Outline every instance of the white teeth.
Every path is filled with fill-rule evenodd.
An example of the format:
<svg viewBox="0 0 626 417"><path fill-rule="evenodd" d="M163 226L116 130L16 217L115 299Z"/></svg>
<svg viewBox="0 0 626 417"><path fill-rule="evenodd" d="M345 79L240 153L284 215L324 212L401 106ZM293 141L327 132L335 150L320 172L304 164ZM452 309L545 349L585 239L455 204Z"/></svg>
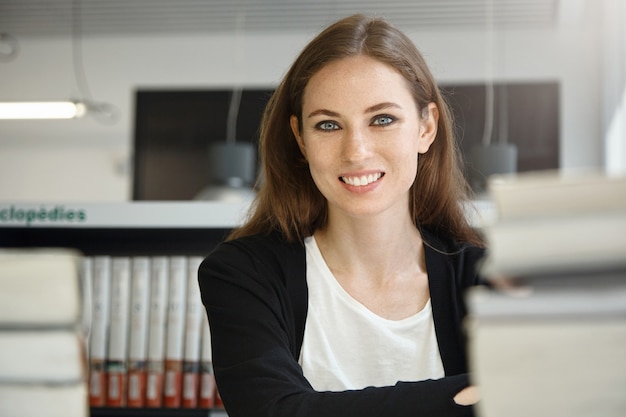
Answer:
<svg viewBox="0 0 626 417"><path fill-rule="evenodd" d="M382 173L377 173L375 174L371 174L367 176L364 175L360 177L342 177L342 180L346 183L350 185L357 186L363 186L367 185L376 181L382 177Z"/></svg>

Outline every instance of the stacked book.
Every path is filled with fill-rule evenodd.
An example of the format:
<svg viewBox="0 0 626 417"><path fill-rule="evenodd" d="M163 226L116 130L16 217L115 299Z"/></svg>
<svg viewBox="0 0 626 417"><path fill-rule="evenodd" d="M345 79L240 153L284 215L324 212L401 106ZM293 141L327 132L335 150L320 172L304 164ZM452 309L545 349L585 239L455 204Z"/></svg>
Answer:
<svg viewBox="0 0 626 417"><path fill-rule="evenodd" d="M0 415L4 417L89 417L87 381L87 363L85 351L85 318L81 280L81 254L72 250L58 249L5 249L0 252Z"/></svg>
<svg viewBox="0 0 626 417"><path fill-rule="evenodd" d="M480 387L483 397L476 408L480 417L554 416L558 415L571 417L595 415L606 417L626 415L626 259L626 177L586 172L570 173L547 172L490 178L489 193L497 211L496 219L483 227L488 243L488 252L480 273L489 285L472 289L467 295L469 313L467 325L470 363L475 383Z"/></svg>
<svg viewBox="0 0 626 417"><path fill-rule="evenodd" d="M89 340L89 398L91 407L166 408L211 408L220 406L212 370L209 326L200 297L197 275L202 256L123 256L97 255L84 258L84 279L91 289L91 330Z"/></svg>

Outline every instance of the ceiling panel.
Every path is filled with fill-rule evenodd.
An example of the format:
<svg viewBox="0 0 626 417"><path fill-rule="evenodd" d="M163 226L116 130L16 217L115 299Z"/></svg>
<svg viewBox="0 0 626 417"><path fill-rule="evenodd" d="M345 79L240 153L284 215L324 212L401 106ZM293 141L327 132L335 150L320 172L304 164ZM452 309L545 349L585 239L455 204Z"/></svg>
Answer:
<svg viewBox="0 0 626 417"><path fill-rule="evenodd" d="M42 36L65 35L71 33L76 22L84 35L104 35L160 33L223 32L239 29L250 31L291 31L295 30L316 31L331 21L356 12L384 16L405 29L444 30L484 28L491 22L496 26L531 28L556 26L559 20L559 0L344 0L338 1L288 0L31 0L0 0L0 31L15 36L25 35Z"/></svg>

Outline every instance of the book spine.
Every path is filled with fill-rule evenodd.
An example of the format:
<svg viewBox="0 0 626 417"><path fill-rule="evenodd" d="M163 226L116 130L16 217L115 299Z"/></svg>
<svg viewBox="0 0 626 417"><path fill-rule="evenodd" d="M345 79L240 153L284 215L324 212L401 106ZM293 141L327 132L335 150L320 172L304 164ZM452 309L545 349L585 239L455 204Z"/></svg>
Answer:
<svg viewBox="0 0 626 417"><path fill-rule="evenodd" d="M185 336L183 363L182 408L196 408L198 405L200 354L201 333L202 329L203 309L198 282L198 269L203 258L194 256L188 259L186 305Z"/></svg>
<svg viewBox="0 0 626 417"><path fill-rule="evenodd" d="M224 405L220 394L219 391L216 385L215 390L215 408L224 408ZM214 376L213 379L214 381Z"/></svg>
<svg viewBox="0 0 626 417"><path fill-rule="evenodd" d="M148 332L148 354L145 407L161 407L163 403L163 382L164 368L163 370L165 334L169 267L169 261L167 257L163 256L156 256L151 258L150 298Z"/></svg>
<svg viewBox="0 0 626 417"><path fill-rule="evenodd" d="M92 315L92 321L89 341L90 345L89 350L89 402L91 407L101 407L105 405L106 401L105 364L107 353L107 344L109 313L111 272L111 258L108 256L97 256L93 258Z"/></svg>
<svg viewBox="0 0 626 417"><path fill-rule="evenodd" d="M146 257L134 257L132 261L130 326L129 345L127 407L144 407L146 392L147 364L147 345L149 310L150 294L150 259Z"/></svg>
<svg viewBox="0 0 626 417"><path fill-rule="evenodd" d="M200 377L199 408L213 408L216 404L216 394L217 392L212 363L212 354L209 323L205 315L201 324L201 341L200 364Z"/></svg>
<svg viewBox="0 0 626 417"><path fill-rule="evenodd" d="M89 355L93 304L93 257L84 255L82 259L81 272L82 308L82 320L81 329L84 335L84 350L88 361Z"/></svg>
<svg viewBox="0 0 626 417"><path fill-rule="evenodd" d="M187 276L187 258L183 256L171 256L170 261L169 294L167 316L167 329L165 359L165 366L164 407L176 408L181 406L182 390L182 371L185 317L186 288Z"/></svg>
<svg viewBox="0 0 626 417"><path fill-rule="evenodd" d="M131 268L130 257L113 257L112 262L112 270L109 349L106 368L107 382L107 398L106 405L110 407L124 407L126 403L127 359L129 320L130 284Z"/></svg>

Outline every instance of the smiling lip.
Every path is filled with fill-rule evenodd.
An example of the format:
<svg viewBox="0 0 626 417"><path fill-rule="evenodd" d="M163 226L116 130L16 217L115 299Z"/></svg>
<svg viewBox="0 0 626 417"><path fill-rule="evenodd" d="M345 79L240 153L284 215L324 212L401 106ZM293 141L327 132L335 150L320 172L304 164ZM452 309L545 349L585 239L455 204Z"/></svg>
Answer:
<svg viewBox="0 0 626 417"><path fill-rule="evenodd" d="M360 175L340 176L340 180L346 184L357 187L361 187L366 186L375 182L379 180L384 174L383 172L377 172L373 173Z"/></svg>

